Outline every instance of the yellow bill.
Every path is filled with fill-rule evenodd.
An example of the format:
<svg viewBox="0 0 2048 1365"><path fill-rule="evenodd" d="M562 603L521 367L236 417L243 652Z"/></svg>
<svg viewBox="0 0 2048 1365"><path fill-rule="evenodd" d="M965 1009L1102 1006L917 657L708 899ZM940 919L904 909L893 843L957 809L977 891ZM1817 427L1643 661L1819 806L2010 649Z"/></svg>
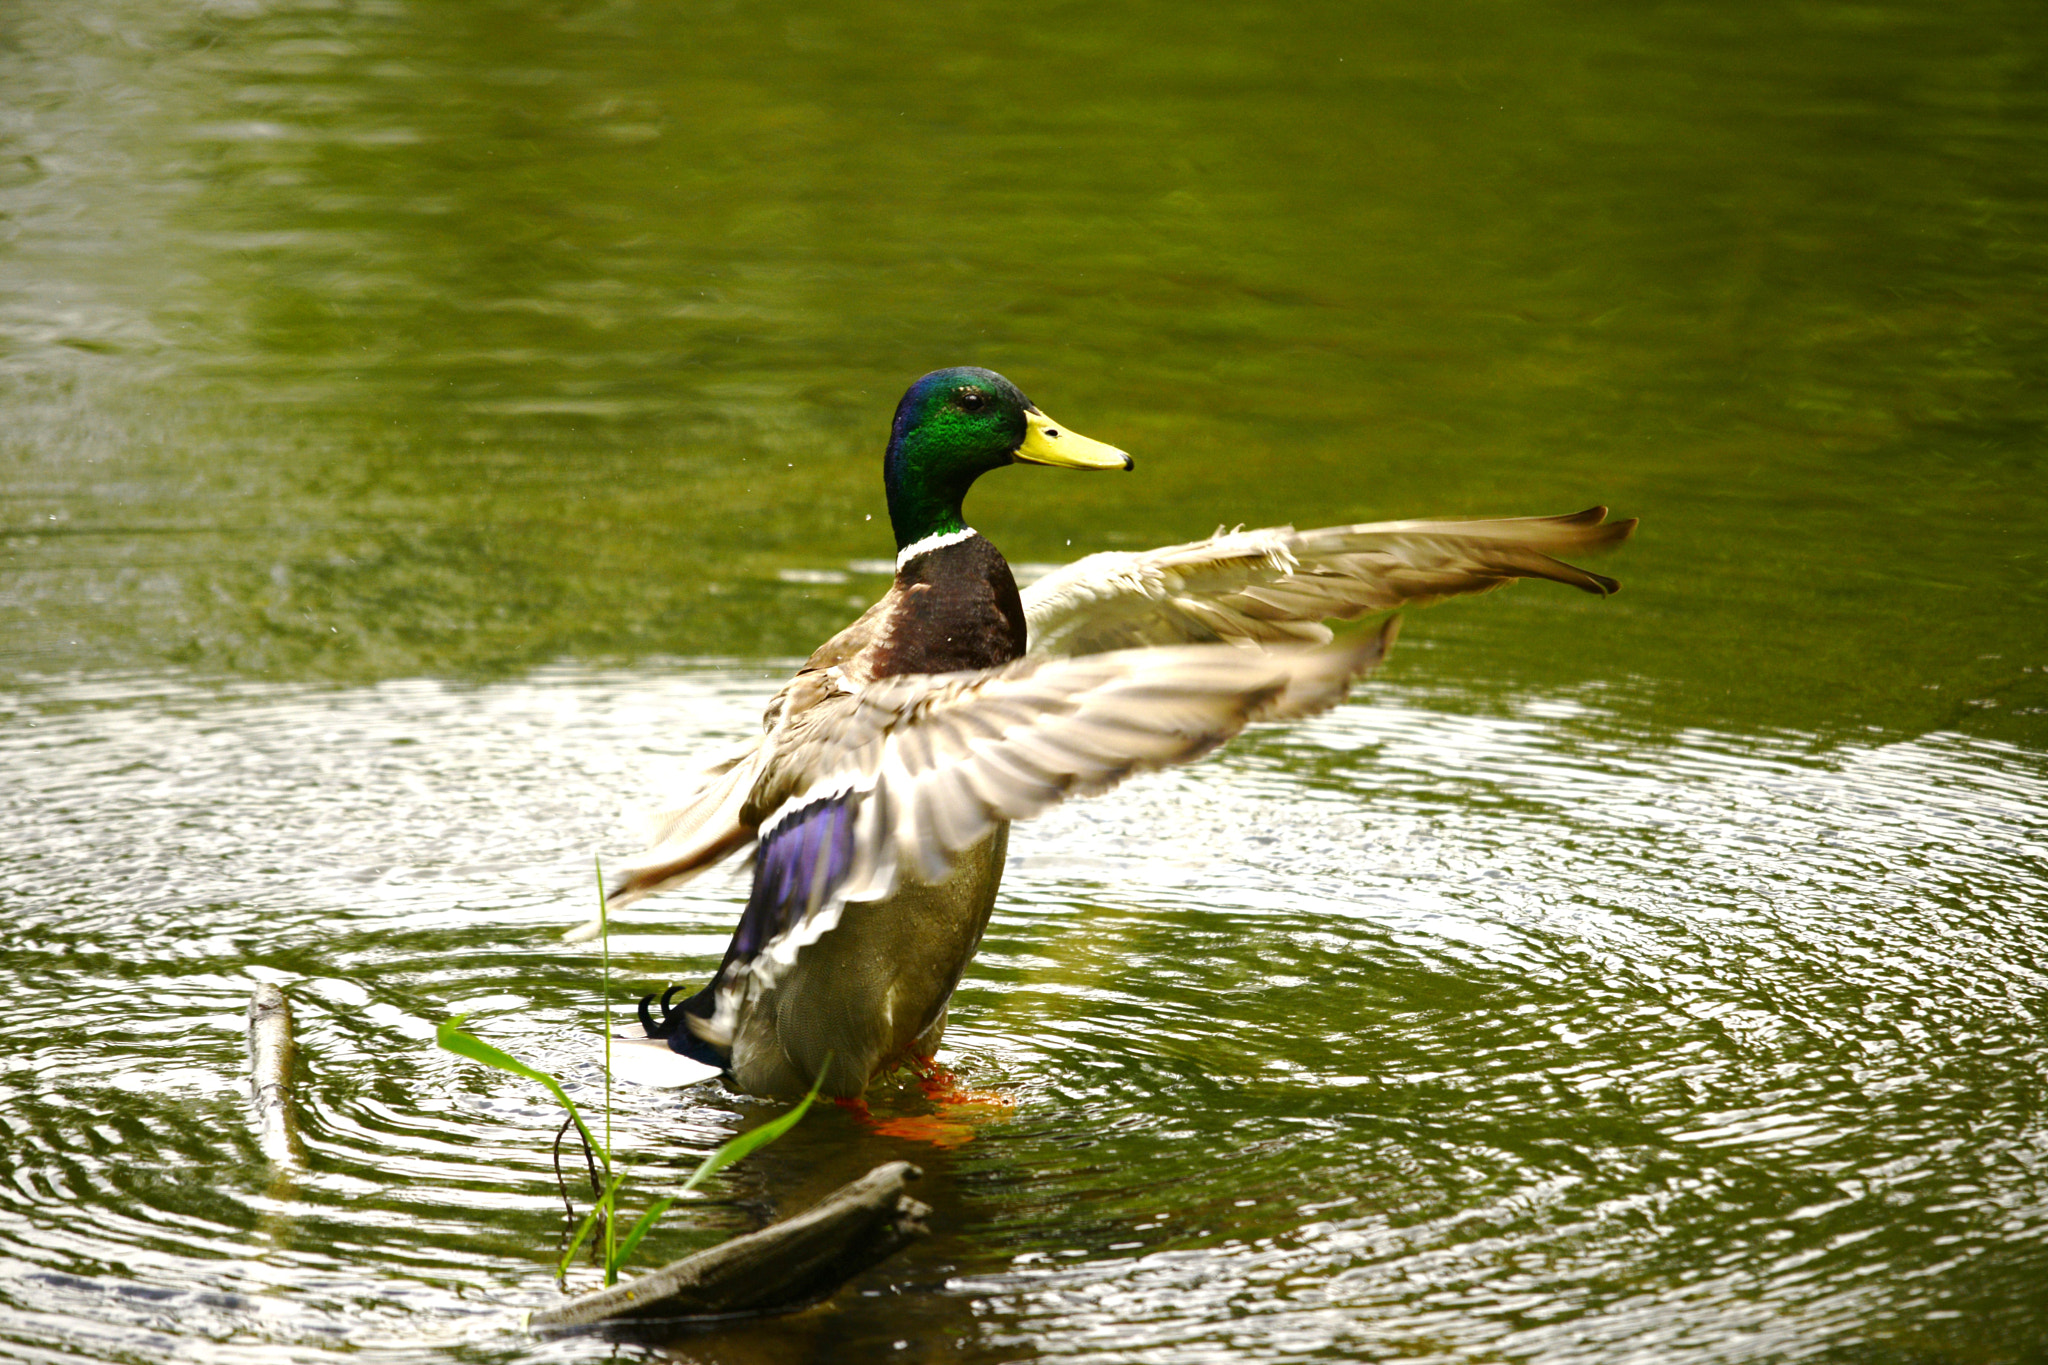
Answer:
<svg viewBox="0 0 2048 1365"><path fill-rule="evenodd" d="M1084 436L1056 424L1036 409L1026 409L1027 434L1013 457L1022 462L1065 468L1087 470L1132 469L1134 464L1132 457L1124 451Z"/></svg>

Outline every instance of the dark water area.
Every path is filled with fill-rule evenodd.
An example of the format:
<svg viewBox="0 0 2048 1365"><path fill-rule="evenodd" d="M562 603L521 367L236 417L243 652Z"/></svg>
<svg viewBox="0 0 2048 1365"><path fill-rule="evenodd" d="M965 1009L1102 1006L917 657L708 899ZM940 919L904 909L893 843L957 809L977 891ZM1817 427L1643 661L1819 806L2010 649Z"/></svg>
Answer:
<svg viewBox="0 0 2048 1365"><path fill-rule="evenodd" d="M2048 491L2048 28L2027 4L1027 6L251 3L0 5L0 914L0 1130L0 1358L27 1360L786 1360L1984 1362L2048 1357ZM647 1242L648 1265L783 1214L883 1159L918 1162L937 1234L816 1310L652 1349L527 1337L567 1230L547 1153L558 1118L539 1090L432 1050L433 1024L456 1014L601 1106L598 957L558 933L590 912L590 856L632 851L632 820L693 757L748 735L780 675L886 585L879 457L895 397L928 368L996 367L1060 420L1136 454L1126 477L1004 470L977 486L971 519L1022 566L1188 539L1224 525L1564 512L1598 502L1645 520L1606 602L1541 584L1412 614L1391 664L1336 712L1019 827L996 920L956 1002L945 1057L963 1080L1016 1102L934 1142L879 1132L833 1109L686 1200ZM741 892L718 877L631 910L613 935L613 1006L716 965ZM259 981L283 986L300 1014L307 1171L285 1179L263 1161L248 1121L242 1007ZM615 1093L615 1129L654 1193L775 1106L706 1090ZM882 1119L932 1117L907 1085L875 1097Z"/></svg>

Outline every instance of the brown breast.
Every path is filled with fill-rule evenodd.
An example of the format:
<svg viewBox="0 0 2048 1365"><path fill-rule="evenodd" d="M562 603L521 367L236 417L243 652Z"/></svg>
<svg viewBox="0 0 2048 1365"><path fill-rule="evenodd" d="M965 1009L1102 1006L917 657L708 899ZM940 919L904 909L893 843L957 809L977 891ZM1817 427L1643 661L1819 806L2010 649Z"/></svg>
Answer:
<svg viewBox="0 0 2048 1365"><path fill-rule="evenodd" d="M924 553L899 569L889 597L894 599L879 627L869 670L872 677L921 672L949 672L997 667L1023 655L1027 636L1025 612L1009 565L993 544L977 534Z"/></svg>

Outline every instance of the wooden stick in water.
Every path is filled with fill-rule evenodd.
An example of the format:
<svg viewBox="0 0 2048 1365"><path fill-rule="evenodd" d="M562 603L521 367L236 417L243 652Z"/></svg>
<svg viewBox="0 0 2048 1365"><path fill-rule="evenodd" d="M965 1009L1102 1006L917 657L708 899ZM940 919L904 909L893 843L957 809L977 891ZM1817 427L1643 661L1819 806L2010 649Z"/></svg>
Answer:
<svg viewBox="0 0 2048 1365"><path fill-rule="evenodd" d="M904 1193L908 1182L922 1175L916 1166L901 1161L884 1164L837 1190L804 1213L676 1261L645 1275L532 1314L530 1326L551 1336L570 1330L778 1312L818 1301L847 1280L929 1232L923 1221L930 1209Z"/></svg>
<svg viewBox="0 0 2048 1365"><path fill-rule="evenodd" d="M279 1167L295 1168L303 1165L303 1148L293 1120L291 1101L291 1077L294 1048L292 1013L281 990L273 984L262 984L253 992L247 1010L252 1093L259 1146L265 1157Z"/></svg>

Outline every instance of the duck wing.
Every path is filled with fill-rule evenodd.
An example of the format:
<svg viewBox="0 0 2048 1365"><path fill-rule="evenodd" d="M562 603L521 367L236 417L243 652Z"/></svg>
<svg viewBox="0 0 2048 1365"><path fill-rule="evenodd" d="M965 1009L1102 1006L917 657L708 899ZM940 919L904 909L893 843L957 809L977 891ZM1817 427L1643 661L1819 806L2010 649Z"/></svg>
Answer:
<svg viewBox="0 0 2048 1365"><path fill-rule="evenodd" d="M741 823L741 815L759 778L768 753L766 740L757 741L698 772L697 781L677 806L653 816L651 845L616 873L606 892L607 909L618 909L656 891L677 885L745 848L754 838L753 830ZM593 918L565 932L562 941L574 943L596 938L602 931L601 919Z"/></svg>
<svg viewBox="0 0 2048 1365"><path fill-rule="evenodd" d="M756 986L769 986L803 949L836 926L845 903L886 898L906 871L928 882L943 880L953 856L986 838L1000 822L1032 818L1065 798L1103 793L1132 774L1194 760L1256 721L1297 719L1330 708L1345 695L1351 682L1384 659L1399 625L1390 620L1377 634L1331 646L1266 649L1204 645L1108 652L1077 659L1028 656L999 669L967 673L894 675L823 697L791 715L737 824L758 837L752 893L714 983L682 1007L697 1037L729 1048L742 1002Z"/></svg>
<svg viewBox="0 0 2048 1365"><path fill-rule="evenodd" d="M783 739L753 802L760 817L756 909L777 914L760 946L828 899L868 900L887 895L905 868L928 882L945 876L952 856L985 838L999 822L1032 818L1062 800L1105 792L1132 774L1190 761L1213 750L1254 721L1296 719L1325 710L1344 697L1352 681L1382 661L1397 632L1392 620L1377 634L1322 648L1255 649L1210 644L1109 652L1078 658L1030 656L986 672L883 677L803 714Z"/></svg>
<svg viewBox="0 0 2048 1365"><path fill-rule="evenodd" d="M625 866L607 889L607 907L614 910L681 883L746 847L755 837L754 828L741 817L789 718L866 678L868 653L900 592L893 587L887 595L815 651L795 677L777 691L764 712L764 737L697 772L696 780L676 806L652 816L650 845ZM567 942L596 938L602 927L594 918L564 934Z"/></svg>
<svg viewBox="0 0 2048 1365"><path fill-rule="evenodd" d="M1087 655L1102 651L1199 642L1322 643L1332 636L1321 622L1499 588L1515 578L1545 578L1605 596L1620 589L1616 580L1577 567L1557 557L1609 548L1632 535L1636 520L1606 522L1607 508L1597 506L1564 517L1414 520L1297 530L1288 526L1222 533L1205 540L1138 553L1112 552L1087 556L1035 582L1023 592L1032 654Z"/></svg>

